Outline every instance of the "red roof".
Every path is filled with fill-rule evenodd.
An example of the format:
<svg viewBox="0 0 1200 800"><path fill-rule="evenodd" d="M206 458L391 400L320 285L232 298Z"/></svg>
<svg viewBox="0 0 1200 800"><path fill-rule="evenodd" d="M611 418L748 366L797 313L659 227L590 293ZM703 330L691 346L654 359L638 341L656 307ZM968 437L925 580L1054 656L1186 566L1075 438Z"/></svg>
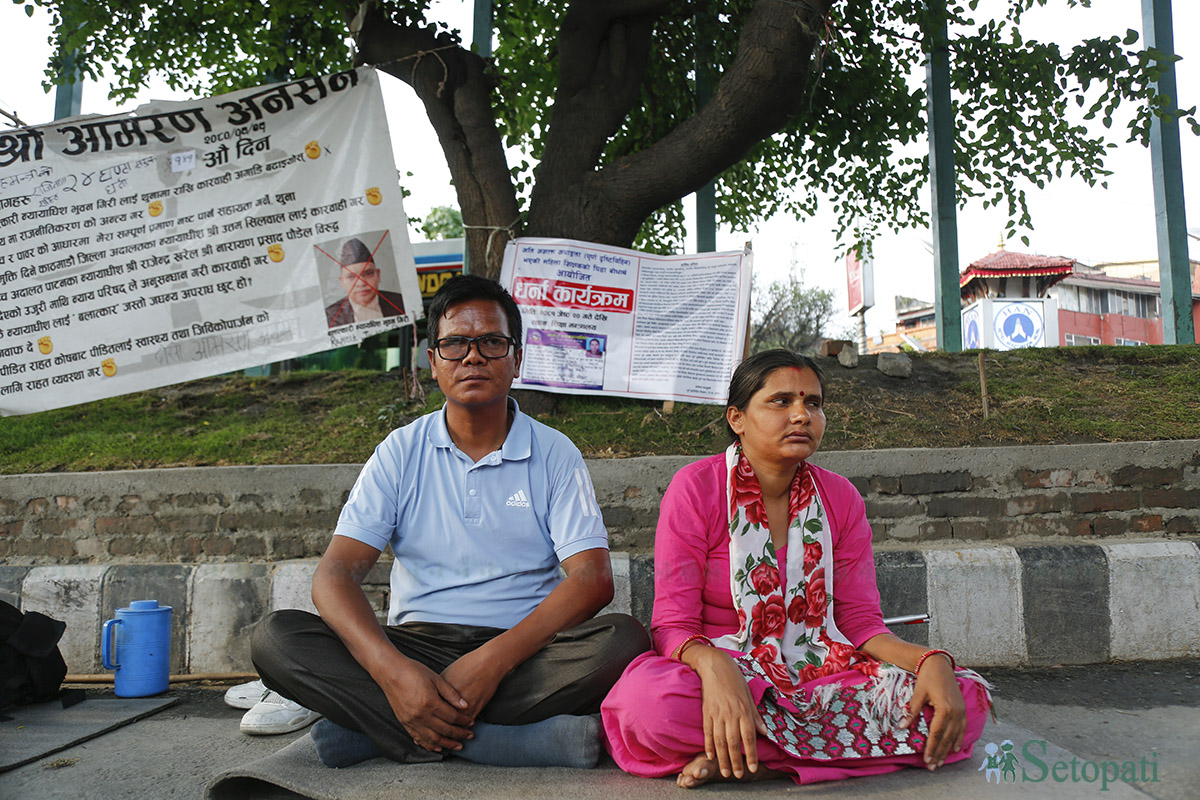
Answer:
<svg viewBox="0 0 1200 800"><path fill-rule="evenodd" d="M960 288L975 279L1039 276L1069 275L1073 272L1076 261L1068 258L1036 255L1000 250L970 264L960 277Z"/></svg>

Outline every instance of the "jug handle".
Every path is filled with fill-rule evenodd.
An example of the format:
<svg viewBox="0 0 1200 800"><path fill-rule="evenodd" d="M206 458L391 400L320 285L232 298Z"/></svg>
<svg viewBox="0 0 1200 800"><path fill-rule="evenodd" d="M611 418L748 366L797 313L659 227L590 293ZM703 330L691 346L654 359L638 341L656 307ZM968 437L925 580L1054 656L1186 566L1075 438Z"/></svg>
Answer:
<svg viewBox="0 0 1200 800"><path fill-rule="evenodd" d="M110 657L112 654L112 625L121 624L122 621L118 619L112 619L105 622L102 629L101 644L101 651L102 665L104 669L117 669L119 664L110 663Z"/></svg>

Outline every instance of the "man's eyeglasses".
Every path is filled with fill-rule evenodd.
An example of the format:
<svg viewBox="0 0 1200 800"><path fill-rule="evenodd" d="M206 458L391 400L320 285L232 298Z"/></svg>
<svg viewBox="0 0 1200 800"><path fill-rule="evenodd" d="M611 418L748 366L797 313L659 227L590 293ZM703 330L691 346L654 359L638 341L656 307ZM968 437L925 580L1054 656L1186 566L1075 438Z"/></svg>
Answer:
<svg viewBox="0 0 1200 800"><path fill-rule="evenodd" d="M486 359L494 359L506 357L516 342L514 338L495 335L485 335L478 337L447 337L440 339L435 342L434 348L440 357L445 360L458 361L464 359L468 354L471 344L475 344L479 354Z"/></svg>

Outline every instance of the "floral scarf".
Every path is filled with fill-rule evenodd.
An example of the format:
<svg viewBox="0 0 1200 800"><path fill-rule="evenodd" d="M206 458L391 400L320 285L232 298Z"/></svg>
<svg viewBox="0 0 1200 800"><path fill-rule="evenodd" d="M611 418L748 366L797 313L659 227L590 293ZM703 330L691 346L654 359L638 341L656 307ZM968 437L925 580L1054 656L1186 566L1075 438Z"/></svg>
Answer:
<svg viewBox="0 0 1200 800"><path fill-rule="evenodd" d="M777 556L772 543L760 483L738 444L729 446L726 455L730 540L731 590L740 625L738 632L713 640L718 646L747 654L756 660L773 685L783 694L792 695L809 681L855 668L867 675L878 675L882 663L855 649L834 624L832 586L832 542L827 515L807 464L800 465L790 487L786 570L787 586L781 586Z"/></svg>

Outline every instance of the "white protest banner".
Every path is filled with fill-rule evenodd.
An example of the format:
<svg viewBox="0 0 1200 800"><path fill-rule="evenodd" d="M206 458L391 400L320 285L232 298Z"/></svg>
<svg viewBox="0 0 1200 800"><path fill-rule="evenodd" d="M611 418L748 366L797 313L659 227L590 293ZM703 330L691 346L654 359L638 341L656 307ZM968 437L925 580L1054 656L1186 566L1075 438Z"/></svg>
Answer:
<svg viewBox="0 0 1200 800"><path fill-rule="evenodd" d="M422 309L377 75L367 68L192 101L151 104L132 116L79 118L0 134L0 415L34 412L175 383L355 343L372 334L410 324Z"/></svg>
<svg viewBox="0 0 1200 800"><path fill-rule="evenodd" d="M718 404L725 402L730 378L743 353L748 312L752 261L750 250L662 257L621 248L560 239L522 238L507 243L501 279L521 309L524 328L523 359L516 387L572 394L600 394Z"/></svg>

